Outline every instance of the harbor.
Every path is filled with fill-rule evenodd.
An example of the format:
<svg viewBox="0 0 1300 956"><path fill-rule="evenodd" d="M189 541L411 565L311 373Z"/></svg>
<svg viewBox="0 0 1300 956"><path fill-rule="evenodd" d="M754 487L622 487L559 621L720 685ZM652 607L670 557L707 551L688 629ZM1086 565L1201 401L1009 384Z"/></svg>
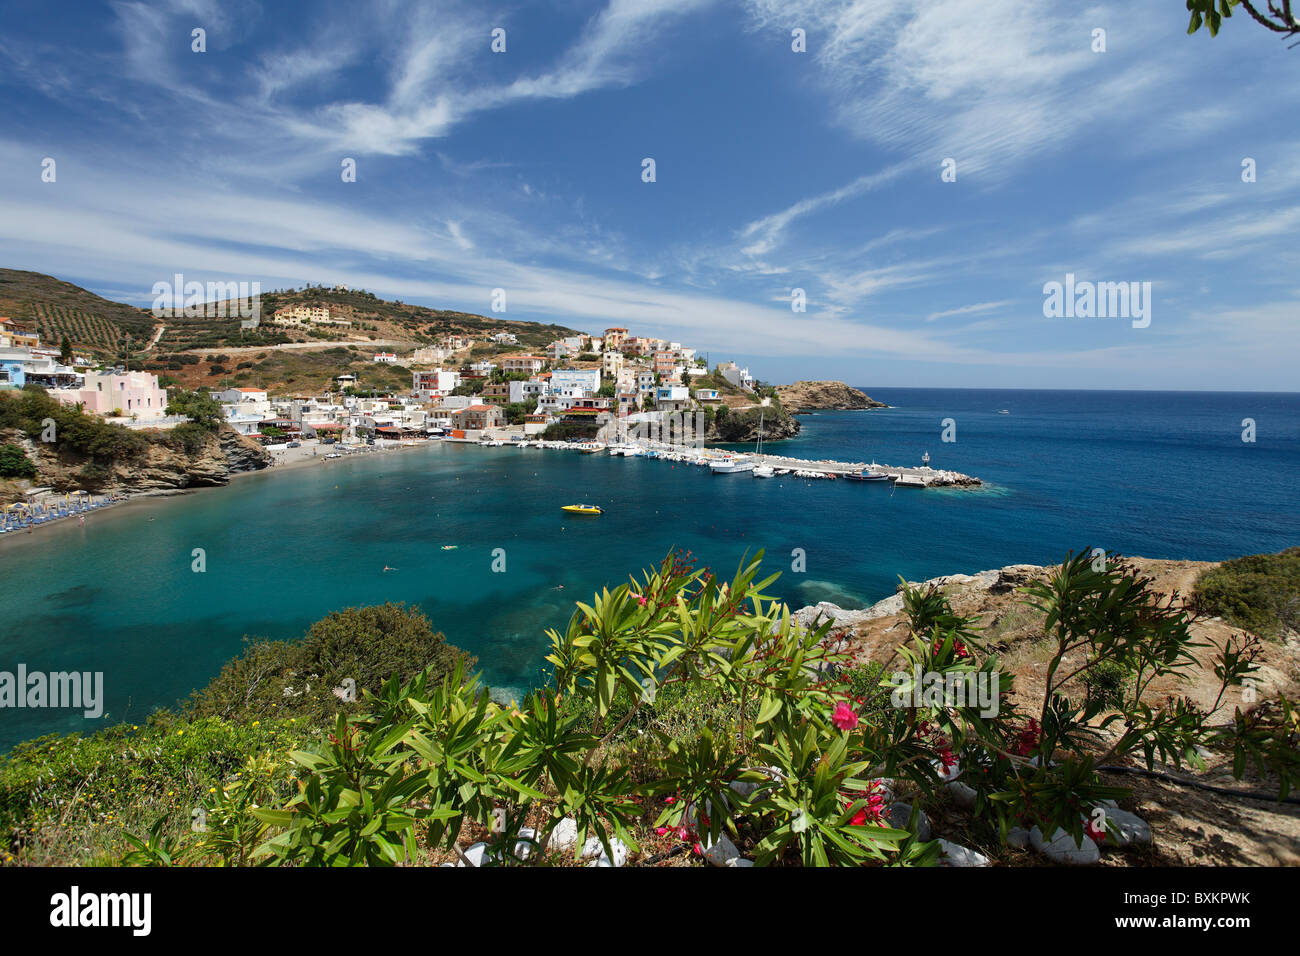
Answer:
<svg viewBox="0 0 1300 956"><path fill-rule="evenodd" d="M984 484L979 478L949 470L931 468L927 462L919 466L896 466L870 462L848 462L824 459L812 460L759 452L745 453L635 438L615 443L485 439L478 444L494 447L525 447L577 451L588 454L606 454L618 457L642 457L698 466L716 475L746 474L758 478L787 477L815 480L852 480L883 483L906 488L974 488Z"/></svg>

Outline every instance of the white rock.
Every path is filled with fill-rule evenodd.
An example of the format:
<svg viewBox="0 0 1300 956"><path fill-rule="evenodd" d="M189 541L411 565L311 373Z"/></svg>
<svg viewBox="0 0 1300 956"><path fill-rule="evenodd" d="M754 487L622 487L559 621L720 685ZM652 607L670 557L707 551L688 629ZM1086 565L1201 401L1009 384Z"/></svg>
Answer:
<svg viewBox="0 0 1300 956"><path fill-rule="evenodd" d="M729 861L739 858L740 854L738 849L725 833L719 835L716 842L710 842L707 834L701 837L701 846L704 858L713 865L718 866L730 865Z"/></svg>
<svg viewBox="0 0 1300 956"><path fill-rule="evenodd" d="M484 842L476 842L464 851L464 859L459 861L455 865L462 868L468 865L475 868L483 866L491 858L488 852L488 844Z"/></svg>
<svg viewBox="0 0 1300 956"><path fill-rule="evenodd" d="M753 867L754 863L753 861L742 857L737 857L726 862L725 866L734 868Z"/></svg>
<svg viewBox="0 0 1300 956"><path fill-rule="evenodd" d="M592 860L588 863L588 867L612 867L615 865L607 858L602 856Z"/></svg>
<svg viewBox="0 0 1300 956"><path fill-rule="evenodd" d="M1049 840L1044 837L1039 827L1035 826L1030 832L1030 844L1040 854L1055 862L1073 865L1089 865L1097 863L1100 858L1100 852L1095 843L1085 835L1082 840L1082 844L1077 844L1072 836L1062 829L1057 829Z"/></svg>
<svg viewBox="0 0 1300 956"><path fill-rule="evenodd" d="M940 865L956 867L981 867L990 865L990 860L982 854L968 848L950 842L941 838L938 842L940 846Z"/></svg>
<svg viewBox="0 0 1300 956"><path fill-rule="evenodd" d="M514 849L514 854L516 858L522 861L528 861L534 846L529 840L535 841L537 836L535 828L523 827L518 832L518 837L525 838L516 842Z"/></svg>
<svg viewBox="0 0 1300 956"><path fill-rule="evenodd" d="M885 813L886 820L891 828L906 830L908 825L912 808L910 804L905 802L897 802L890 805ZM929 842L932 837L932 827L927 814L922 810L918 812L916 836L922 842Z"/></svg>
<svg viewBox="0 0 1300 956"><path fill-rule="evenodd" d="M612 855L606 853L598 837L592 836L587 839L583 846L581 859L604 859L607 865L620 867L625 863L628 852L626 844L616 837L610 838L609 842Z"/></svg>
<svg viewBox="0 0 1300 956"><path fill-rule="evenodd" d="M1148 823L1134 814L1120 809L1113 808L1106 811L1106 818L1108 833L1113 836L1120 846L1126 846L1134 844L1148 844L1152 842L1152 832Z"/></svg>
<svg viewBox="0 0 1300 956"><path fill-rule="evenodd" d="M548 840L547 846L550 851L563 851L570 850L576 845L578 830L576 820L566 817L559 822L552 831Z"/></svg>
<svg viewBox="0 0 1300 956"><path fill-rule="evenodd" d="M1024 828L1020 827L1013 827L1008 831L1006 839L1006 844L1011 847L1022 849L1027 848L1030 844L1030 832Z"/></svg>
<svg viewBox="0 0 1300 956"><path fill-rule="evenodd" d="M969 809L974 807L977 799L977 792L972 788L961 781L953 780L946 784L945 788L952 796L954 803L961 807Z"/></svg>

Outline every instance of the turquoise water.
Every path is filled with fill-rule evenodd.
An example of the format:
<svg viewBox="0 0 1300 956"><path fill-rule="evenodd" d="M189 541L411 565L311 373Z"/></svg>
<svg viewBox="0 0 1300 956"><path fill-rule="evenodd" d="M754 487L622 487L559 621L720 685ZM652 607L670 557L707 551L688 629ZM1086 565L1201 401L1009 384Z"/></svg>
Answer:
<svg viewBox="0 0 1300 956"><path fill-rule="evenodd" d="M980 491L896 491L873 484L710 475L701 469L658 461L550 451L443 444L240 478L228 487L115 509L0 543L0 669L103 671L107 716L95 723L67 710L0 710L0 748L36 735L138 719L203 684L240 649L244 635L292 639L333 608L392 600L418 604L452 642L477 654L489 684L521 690L540 678L546 627L562 627L575 601L658 560L674 546L729 574L745 549L766 548L771 567L786 571L774 590L796 606L821 600L857 607L889 595L896 581L1023 562L1047 563L1085 545L1155 557L1217 559L1300 544L1295 507L1300 484L1300 395L870 390L894 409L808 415L802 436L771 448L794 456L916 464L927 449L934 465L972 473L993 483ZM583 500L607 509L599 519L568 516L559 506ZM956 420L957 443L940 442L941 418ZM1242 443L1240 421L1256 419L1258 442ZM794 548L806 550L806 574L789 572ZM195 548L205 551L206 572L191 571ZM491 570L497 548L504 549L505 573Z"/></svg>

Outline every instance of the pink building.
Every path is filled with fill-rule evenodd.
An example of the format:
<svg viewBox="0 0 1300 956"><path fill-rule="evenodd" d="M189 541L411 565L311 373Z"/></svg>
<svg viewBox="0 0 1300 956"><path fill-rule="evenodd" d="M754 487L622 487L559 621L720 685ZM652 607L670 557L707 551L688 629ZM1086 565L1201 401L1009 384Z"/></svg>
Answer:
<svg viewBox="0 0 1300 956"><path fill-rule="evenodd" d="M85 412L108 416L118 415L146 420L164 417L167 404L166 390L159 386L157 376L151 373L133 371L129 372L87 372L82 389L57 389L49 393L65 404L83 403Z"/></svg>

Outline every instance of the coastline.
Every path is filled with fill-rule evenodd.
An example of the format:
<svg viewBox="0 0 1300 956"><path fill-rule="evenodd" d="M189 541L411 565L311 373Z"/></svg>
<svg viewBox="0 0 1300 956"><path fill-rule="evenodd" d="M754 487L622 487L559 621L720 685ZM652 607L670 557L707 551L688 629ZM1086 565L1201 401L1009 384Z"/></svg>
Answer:
<svg viewBox="0 0 1300 956"><path fill-rule="evenodd" d="M273 463L264 468L230 473L230 481L253 475L281 474L317 464L333 463L358 454L388 453L416 447L423 447L428 443L422 442L413 446L395 442L384 446L365 446L365 451L352 447L340 452L342 458L328 459L318 449L334 446L303 445L295 449L279 446L268 447ZM118 515L141 510L145 505L159 500L185 496L206 491L216 491L229 485L225 485L143 491L122 492L123 497L105 504L83 515L88 518L102 514ZM16 541L34 542L49 539L40 537L40 533L48 529L86 527L73 520L75 514L43 523L26 530L18 530L0 534L0 548L13 547ZM317 448L317 454L311 454Z"/></svg>

